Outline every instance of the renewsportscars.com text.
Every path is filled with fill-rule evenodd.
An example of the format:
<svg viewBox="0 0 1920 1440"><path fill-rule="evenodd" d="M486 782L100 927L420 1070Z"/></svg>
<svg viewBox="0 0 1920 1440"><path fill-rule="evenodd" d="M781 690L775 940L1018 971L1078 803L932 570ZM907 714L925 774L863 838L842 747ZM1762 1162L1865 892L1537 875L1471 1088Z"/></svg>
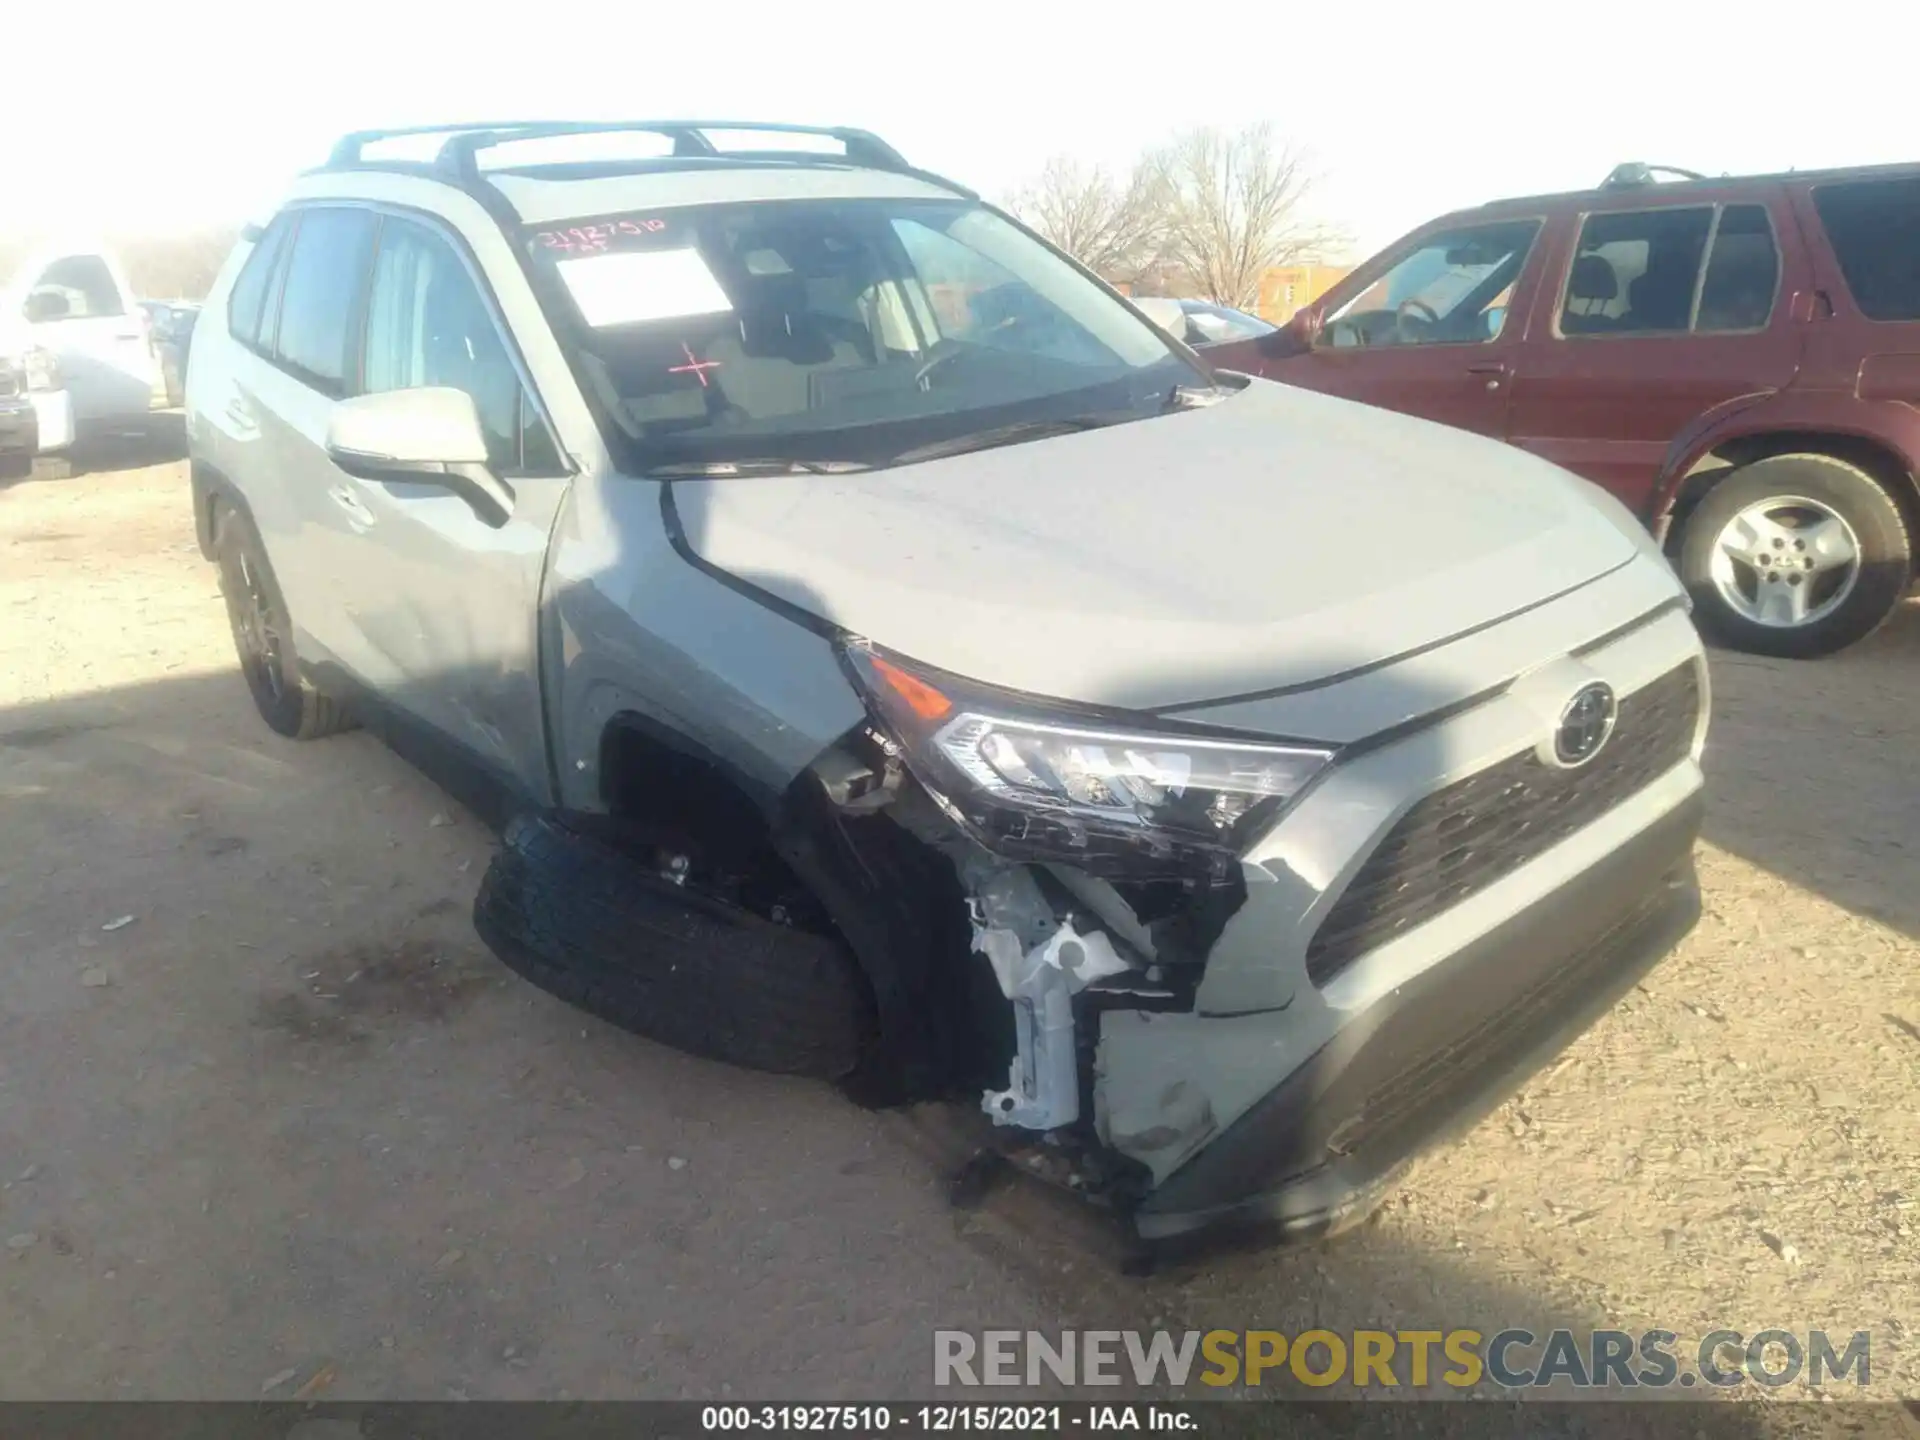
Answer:
<svg viewBox="0 0 1920 1440"><path fill-rule="evenodd" d="M1871 1383L1870 1333L1858 1330L1837 1339L1820 1330L1711 1331L1689 1346L1672 1330L1595 1330L1583 1339L1559 1328L1544 1335L1511 1327L1490 1333L1469 1329L1436 1330L1272 1331L938 1331L934 1332L934 1381L937 1386L1134 1385L1144 1387L1299 1385L1373 1391L1442 1385L1463 1389L1487 1383L1514 1390L1556 1387L1621 1389L1846 1384L1864 1388Z"/></svg>

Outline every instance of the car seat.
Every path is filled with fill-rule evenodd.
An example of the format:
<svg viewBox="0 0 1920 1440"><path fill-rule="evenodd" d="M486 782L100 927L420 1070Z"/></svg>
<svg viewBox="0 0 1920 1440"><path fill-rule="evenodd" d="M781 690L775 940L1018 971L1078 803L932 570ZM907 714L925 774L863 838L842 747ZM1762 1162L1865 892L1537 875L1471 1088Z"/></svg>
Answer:
<svg viewBox="0 0 1920 1440"><path fill-rule="evenodd" d="M1604 310L1619 296L1618 277L1611 263L1597 252L1577 256L1570 273L1566 304L1561 323L1561 332L1568 335L1591 334L1612 328L1615 322Z"/></svg>

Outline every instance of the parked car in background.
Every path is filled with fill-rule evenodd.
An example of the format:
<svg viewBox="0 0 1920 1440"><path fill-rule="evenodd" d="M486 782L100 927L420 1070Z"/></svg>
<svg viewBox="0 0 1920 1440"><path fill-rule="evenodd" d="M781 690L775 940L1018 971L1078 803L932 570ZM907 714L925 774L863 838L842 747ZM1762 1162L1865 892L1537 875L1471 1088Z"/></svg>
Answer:
<svg viewBox="0 0 1920 1440"><path fill-rule="evenodd" d="M111 255L97 248L79 247L45 252L21 267L0 291L0 312L7 324L25 326L28 344L51 353L70 398L74 422L79 433L140 421L167 403L165 379L146 313L136 304L121 269Z"/></svg>
<svg viewBox="0 0 1920 1440"><path fill-rule="evenodd" d="M448 134L431 161L381 161L379 136L350 135L223 267L196 336L186 404L195 523L224 589L242 674L266 725L308 739L369 719L508 825L473 909L480 935L519 974L622 1025L702 1055L841 1081L868 1102L966 1096L1044 1173L1120 1210L1147 1239L1252 1218L1311 1235L1358 1221L1409 1156L1492 1105L1602 1012L1693 925L1706 718L1705 659L1672 568L1622 505L1561 468L1474 435L1215 370L1003 213L861 130L786 130L778 151L726 143L776 126L686 124L498 126ZM639 133L659 158L571 163L564 142L581 133Z"/></svg>
<svg viewBox="0 0 1920 1440"><path fill-rule="evenodd" d="M1367 262L1274 335L1213 350L1214 363L1411 413L1509 441L1603 484L1667 540L1703 624L1731 646L1782 656L1820 656L1863 638L1886 618L1913 582L1920 494L1920 165L1713 179L1692 175L1658 184L1648 166L1623 165L1597 190L1508 200L1438 218Z"/></svg>
<svg viewBox="0 0 1920 1440"><path fill-rule="evenodd" d="M1235 309L1196 299L1159 297L1135 297L1133 303L1157 325L1193 348L1201 349L1237 340L1249 340L1273 332L1276 327L1260 318Z"/></svg>
<svg viewBox="0 0 1920 1440"><path fill-rule="evenodd" d="M50 352L34 344L25 324L0 321L0 478L15 478L27 472L44 477L63 477L67 464L58 454L72 444L74 432L71 398L64 387L57 362Z"/></svg>
<svg viewBox="0 0 1920 1440"><path fill-rule="evenodd" d="M149 319L156 351L160 359L168 406L179 406L183 401L184 383L193 329L200 308L198 302L149 300L140 302Z"/></svg>

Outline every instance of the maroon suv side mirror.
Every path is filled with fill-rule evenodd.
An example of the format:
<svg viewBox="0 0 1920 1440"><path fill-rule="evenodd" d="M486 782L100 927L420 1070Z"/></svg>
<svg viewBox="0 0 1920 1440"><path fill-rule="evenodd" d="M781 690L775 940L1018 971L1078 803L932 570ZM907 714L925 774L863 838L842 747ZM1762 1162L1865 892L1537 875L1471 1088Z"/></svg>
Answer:
<svg viewBox="0 0 1920 1440"><path fill-rule="evenodd" d="M1303 353L1310 350L1319 337L1322 323L1319 313L1311 307L1303 307L1278 329L1261 337L1257 345L1261 352L1270 357L1280 357Z"/></svg>

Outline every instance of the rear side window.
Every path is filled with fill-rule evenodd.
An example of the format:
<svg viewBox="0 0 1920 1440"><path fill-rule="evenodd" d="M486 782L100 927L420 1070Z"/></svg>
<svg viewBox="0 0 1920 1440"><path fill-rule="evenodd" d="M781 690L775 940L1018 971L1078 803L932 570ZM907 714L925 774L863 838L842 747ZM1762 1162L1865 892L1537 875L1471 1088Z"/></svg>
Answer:
<svg viewBox="0 0 1920 1440"><path fill-rule="evenodd" d="M1852 182L1819 186L1813 190L1813 200L1855 303L1868 318L1880 321L1908 321L1920 319L1920 177L1893 180Z"/></svg>
<svg viewBox="0 0 1920 1440"><path fill-rule="evenodd" d="M1715 207L1677 208L1592 215L1584 222L1562 300L1559 330L1566 337L1728 332L1763 329L1771 315L1779 280L1779 255L1765 206L1740 204Z"/></svg>
<svg viewBox="0 0 1920 1440"><path fill-rule="evenodd" d="M1766 209L1759 205L1729 205L1722 210L1713 238L1694 327L1698 332L1762 329L1770 318L1779 281L1779 259Z"/></svg>
<svg viewBox="0 0 1920 1440"><path fill-rule="evenodd" d="M456 388L473 397L494 470L506 474L552 474L559 468L558 453L533 409L492 314L466 266L447 239L421 226L388 218L382 226L367 313L362 385L366 394L434 385Z"/></svg>
<svg viewBox="0 0 1920 1440"><path fill-rule="evenodd" d="M311 208L302 211L285 274L274 351L282 363L323 393L337 397L347 392L349 344L371 260L376 218L370 211L348 208Z"/></svg>
<svg viewBox="0 0 1920 1440"><path fill-rule="evenodd" d="M1592 214L1583 223L1562 306L1559 331L1566 336L1684 332L1690 328L1693 301L1714 213L1711 207Z"/></svg>
<svg viewBox="0 0 1920 1440"><path fill-rule="evenodd" d="M292 215L283 213L275 219L256 244L235 281L228 303L229 331L234 338L251 347L259 348L262 343L261 324L277 266L293 224Z"/></svg>
<svg viewBox="0 0 1920 1440"><path fill-rule="evenodd" d="M55 295L65 302L64 319L79 319L113 317L125 314L124 299L105 261L99 255L73 255L56 260L45 268L31 292L32 296Z"/></svg>

